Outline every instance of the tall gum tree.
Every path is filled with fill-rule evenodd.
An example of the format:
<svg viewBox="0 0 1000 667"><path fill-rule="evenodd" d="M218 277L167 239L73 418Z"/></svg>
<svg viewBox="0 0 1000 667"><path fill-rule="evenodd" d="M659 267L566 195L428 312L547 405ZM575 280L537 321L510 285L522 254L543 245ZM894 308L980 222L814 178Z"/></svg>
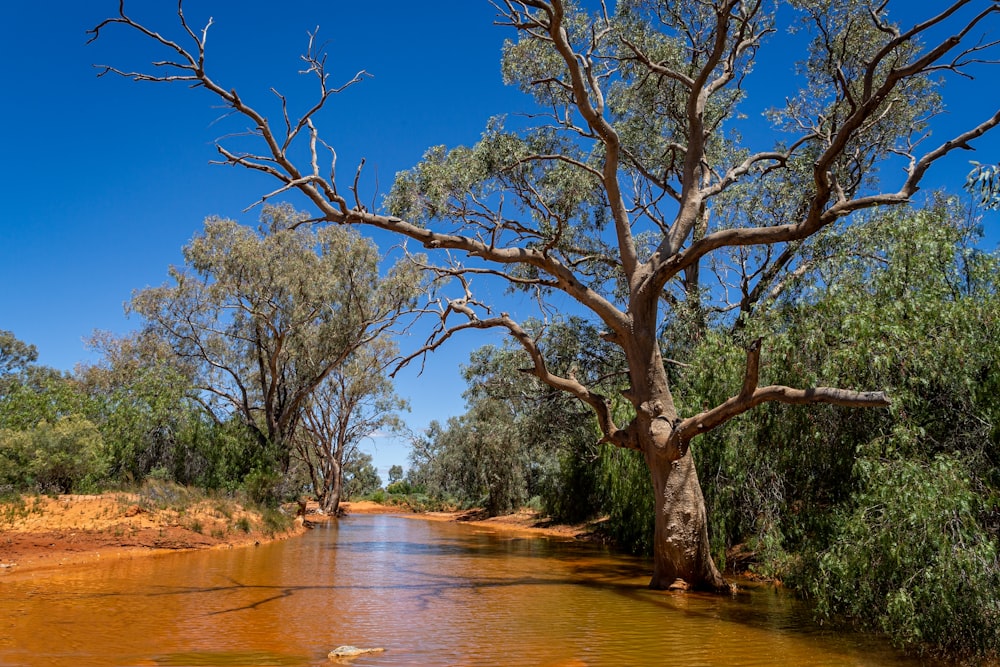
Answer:
<svg viewBox="0 0 1000 667"><path fill-rule="evenodd" d="M303 419L324 383L344 369L350 359L368 347L385 350L385 339L413 308L424 286L413 263L401 260L381 275L378 248L354 229L330 226L318 229L300 224L306 219L289 205L264 206L260 231L224 219L208 218L204 230L184 248L185 268L172 267L170 283L135 292L129 308L143 317L145 333L166 343L192 376L197 398L220 424L235 414L255 436L262 450L274 453L283 473L287 471Z"/></svg>
<svg viewBox="0 0 1000 667"><path fill-rule="evenodd" d="M387 337L381 337L359 348L334 368L313 393L302 414L302 429L295 441L295 453L307 470L321 510L326 514L337 515L343 494L345 463L355 457L359 444L365 439L387 432L404 433L405 428L398 412L408 409L408 404L397 396L387 370L398 360L395 343Z"/></svg>
<svg viewBox="0 0 1000 667"><path fill-rule="evenodd" d="M316 127L326 103L362 79L331 87L324 56L311 41L303 62L318 84L318 97L301 117L290 117L283 97L281 123L271 123L258 108L210 75L205 48L208 28L193 30L179 5L176 41L132 18L124 10L94 27L93 38L119 25L140 34L167 54L149 72L101 68L138 81L177 82L205 90L248 124L258 143L252 152L216 144L221 162L268 174L277 184L262 200L294 188L314 205L313 220L382 229L433 250L436 263L424 265L439 279L454 279L440 298L440 319L418 357L464 329L503 328L525 348L532 362L526 372L586 403L595 412L605 443L641 451L651 471L657 505L653 588L682 584L718 591L727 587L709 554L705 508L689 444L691 440L764 402L824 403L855 407L887 406L883 392L760 383L762 341L747 337L745 379L728 400L695 414L678 414L658 340L661 333L717 316L745 322L809 264L809 249L832 223L860 211L909 203L931 165L958 149L966 149L1000 122L1000 111L981 97L981 120L943 138L935 131L943 106L935 78L970 74L995 58L996 44L987 37L1000 11L994 0L952 0L919 18L903 0L749 0L574 2L567 0L498 0L499 23L513 32L501 62L505 79L534 98L514 130L495 120L474 147L432 148L418 166L399 175L380 212L363 207L358 178L340 183ZM550 371L545 350L516 318L478 299L472 281L500 280L556 305L574 301L604 327L603 337L623 350L630 385L623 395L632 409L625 420L612 407L614 399L573 376ZM800 48L799 91L763 119L742 117L739 106L752 82L769 75L750 72L763 49L782 50L777 59L787 64L792 48ZM774 141L763 151L742 137L763 133ZM789 19L797 30L792 38L778 33Z"/></svg>

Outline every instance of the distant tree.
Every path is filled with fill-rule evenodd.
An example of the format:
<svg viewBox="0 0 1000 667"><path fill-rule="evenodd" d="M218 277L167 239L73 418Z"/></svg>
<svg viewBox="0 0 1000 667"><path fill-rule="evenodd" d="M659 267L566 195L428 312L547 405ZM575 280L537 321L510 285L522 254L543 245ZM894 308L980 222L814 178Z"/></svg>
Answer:
<svg viewBox="0 0 1000 667"><path fill-rule="evenodd" d="M371 455L355 450L352 455L345 461L344 470L344 496L348 498L357 498L374 493L382 488L382 481L373 464Z"/></svg>
<svg viewBox="0 0 1000 667"><path fill-rule="evenodd" d="M35 346L24 342L16 338L12 331L0 330L0 377L16 372L37 360L38 354Z"/></svg>
<svg viewBox="0 0 1000 667"><path fill-rule="evenodd" d="M297 432L315 394L352 356L385 335L421 291L422 282L410 262L398 263L382 274L377 247L350 228L330 227L318 230L302 225L306 218L287 205L264 206L260 231L218 218L206 219L204 231L184 247L185 267L171 269L172 283L136 292L129 307L145 320L145 332L166 342L192 374L196 397L221 424L236 414L256 437L261 449L274 453L281 473L287 471Z"/></svg>
<svg viewBox="0 0 1000 667"><path fill-rule="evenodd" d="M520 345L508 341L500 346L487 345L473 352L463 374L468 384L465 396L469 410L484 432L509 433L509 456L516 466L509 474L518 478L516 494L508 491L511 501L539 496L546 511L562 520L577 521L587 518L597 510L598 452L598 427L590 410L571 396L539 381L533 374L520 372L531 365L531 359ZM624 360L613 345L601 340L590 324L580 317L558 317L547 323L536 321L526 322L526 328L538 345L547 349L547 362L552 372L571 376L613 395L625 381ZM506 469L495 461L484 460L481 464L490 471L493 488L504 488L499 479Z"/></svg>
<svg viewBox="0 0 1000 667"><path fill-rule="evenodd" d="M193 30L179 11L181 44L121 12L93 29L95 38L113 24L136 30L168 53L151 73L103 69L142 81L179 82L207 92L250 126L257 148L217 146L224 161L272 176L279 192L295 188L312 204L316 221L384 230L438 252L435 274L458 285L442 309L440 326L420 352L433 350L460 330L498 328L519 341L531 360L529 372L553 388L570 394L594 410L604 442L640 452L651 474L656 510L652 587L666 588L680 579L700 589L729 590L711 557L703 494L690 447L693 439L766 402L885 408L887 395L818 384L792 387L760 364L763 340L736 337L744 359L740 381L721 402L682 410L684 396L675 397L660 341L699 335L699 323L716 316L744 321L767 309L830 226L858 212L911 202L931 166L1000 125L1000 111L989 97L960 101L982 115L953 134L936 124L943 107L938 77L996 63L997 42L985 36L1000 14L994 0L948 0L924 18L900 2L903 27L889 17L890 1L832 0L666 2L630 0L596 6L562 0L501 0L501 22L517 34L503 49L503 78L533 97L534 102L513 130L494 120L474 147L431 148L417 167L398 176L383 211L368 210L355 179L346 185L320 171L316 119L333 96L361 80L360 75L339 88L330 86L325 56L310 49L304 70L318 81L319 97L301 117L273 123L243 95L212 78L206 65L205 32ZM628 370L627 411L599 389L549 367L547 351L527 332L520 317L487 304L472 283L492 278L538 297L543 314L572 302L599 323L602 339L620 348ZM745 112L755 66L776 62L782 69L762 74L779 78L797 59L799 92L769 91L778 107L765 114ZM794 38L766 39L784 26L796 30ZM757 58L764 49L777 49L778 59Z"/></svg>
<svg viewBox="0 0 1000 667"><path fill-rule="evenodd" d="M304 408L301 432L295 437L295 452L307 469L321 508L325 513L336 514L343 495L344 463L355 456L360 442L375 435L379 431L401 431L404 427L397 413L406 408L406 403L396 395L391 381L386 375L386 368L395 359L396 348L387 338L379 338L357 350L341 364L335 367L317 388Z"/></svg>
<svg viewBox="0 0 1000 667"><path fill-rule="evenodd" d="M188 452L183 452L192 444L183 442L191 420L200 420L202 409L191 398L193 369L181 367L171 347L161 338L141 332L118 336L99 331L93 334L87 344L101 356L96 363L78 365L74 375L95 406L90 416L102 432L111 468L108 473L114 478L126 482L140 482L155 469L167 470L177 482L192 483L197 474Z"/></svg>
<svg viewBox="0 0 1000 667"><path fill-rule="evenodd" d="M390 467L388 474L388 478L389 484L393 484L402 480L403 480L404 472L402 466L398 465L394 465Z"/></svg>

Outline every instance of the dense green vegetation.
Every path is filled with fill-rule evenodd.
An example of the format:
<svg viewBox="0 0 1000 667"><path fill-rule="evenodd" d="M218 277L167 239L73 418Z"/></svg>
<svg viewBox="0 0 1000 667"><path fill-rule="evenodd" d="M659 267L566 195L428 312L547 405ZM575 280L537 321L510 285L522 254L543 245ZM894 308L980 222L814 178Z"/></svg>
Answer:
<svg viewBox="0 0 1000 667"><path fill-rule="evenodd" d="M1000 255L977 249L978 229L956 202L941 200L927 207L864 220L826 235L810 264L768 309L750 320L721 316L693 321L681 345L666 334L661 341L673 382L693 405L718 403L741 383L746 340L763 338L763 380L882 386L893 396L886 411L766 404L695 441L694 452L704 484L715 557L723 564L733 552L753 574L780 578L814 601L820 620L880 629L904 647L955 654L986 656L1000 647L1000 349ZM36 365L34 349L8 332L0 333L0 492L87 492L161 480L235 493L263 503L274 502L277 488L299 494L310 487L305 467L282 470L281 457L238 419L214 420L171 350L146 332L119 338L100 333L91 340L102 361L67 374ZM511 345L478 349L466 369L468 411L415 440L407 477L398 466L390 470L387 496L369 456L355 452L344 464L345 496L405 497L413 506L478 505L495 515L529 503L567 523L605 515L602 530L623 549L649 554L653 513L648 474L639 453L601 445L593 416L574 400L517 371L525 353ZM572 317L557 323L532 323L532 331L558 370L613 391L622 387L621 361L613 347L583 347L588 322Z"/></svg>
<svg viewBox="0 0 1000 667"><path fill-rule="evenodd" d="M191 383L146 347L139 353L135 335L118 340L101 333L93 342L102 349L102 362L68 374L34 364L35 355L5 369L0 378L0 498L21 493L84 493L123 488L138 488L150 479L238 495L266 505L310 491L310 478L303 464L295 465L284 475L275 448L261 446L257 437L236 418L217 422L196 399ZM344 475L347 495L363 495L382 486L368 456L355 449L345 458ZM9 332L0 332L0 354L5 355L15 345L28 346Z"/></svg>
<svg viewBox="0 0 1000 667"><path fill-rule="evenodd" d="M664 338L664 356L673 360L670 371L692 408L726 399L743 379L743 340L763 337L762 381L884 387L893 399L889 411L768 404L694 441L693 447L710 513L711 543L720 563L734 552L754 574L781 578L815 602L819 619L880 629L904 647L961 654L987 654L1000 648L1000 566L1000 255L976 249L977 229L955 202L938 202L927 209L871 218L826 238L811 267L765 314L751 321L708 320L695 345L684 348ZM605 514L605 530L623 548L648 553L653 515L648 474L637 453L597 445L597 426L539 385L494 372L502 360L517 365L514 349L483 348L467 368L469 413L432 429L415 449L410 479L433 490L497 510L536 494L549 514L569 520ZM577 372L586 373L587 357L579 347L572 349ZM572 322L547 330L550 338L584 324ZM508 442L493 449L480 433Z"/></svg>

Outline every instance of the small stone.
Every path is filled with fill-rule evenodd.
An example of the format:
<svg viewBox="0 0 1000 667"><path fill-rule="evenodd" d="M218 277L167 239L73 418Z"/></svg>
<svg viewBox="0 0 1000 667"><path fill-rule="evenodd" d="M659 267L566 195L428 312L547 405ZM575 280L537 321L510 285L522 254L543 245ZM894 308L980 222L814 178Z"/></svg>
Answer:
<svg viewBox="0 0 1000 667"><path fill-rule="evenodd" d="M684 579L678 577L669 587L668 585L668 590L675 591L685 591L689 590L690 586Z"/></svg>
<svg viewBox="0 0 1000 667"><path fill-rule="evenodd" d="M376 648L359 648L354 646L347 645L336 648L328 654L328 658L353 657L366 654L385 652L385 649L380 647Z"/></svg>

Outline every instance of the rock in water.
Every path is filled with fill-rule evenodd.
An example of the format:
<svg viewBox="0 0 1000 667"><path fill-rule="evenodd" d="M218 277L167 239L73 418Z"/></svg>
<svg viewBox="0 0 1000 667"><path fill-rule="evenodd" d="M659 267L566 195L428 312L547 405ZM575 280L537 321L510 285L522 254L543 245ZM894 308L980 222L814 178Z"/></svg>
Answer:
<svg viewBox="0 0 1000 667"><path fill-rule="evenodd" d="M380 647L376 648L361 648L347 645L349 646L340 646L336 648L328 654L328 658L352 657L365 654L378 653L385 651L385 649Z"/></svg>

